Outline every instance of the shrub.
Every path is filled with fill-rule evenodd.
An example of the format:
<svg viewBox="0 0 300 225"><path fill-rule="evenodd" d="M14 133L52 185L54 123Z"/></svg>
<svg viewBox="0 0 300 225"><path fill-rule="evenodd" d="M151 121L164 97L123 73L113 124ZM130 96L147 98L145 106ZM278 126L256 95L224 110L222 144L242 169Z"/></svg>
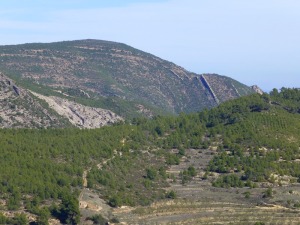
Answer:
<svg viewBox="0 0 300 225"><path fill-rule="evenodd" d="M97 215L93 215L93 216L86 219L93 221L94 224L105 225L109 224L108 223L108 219L107 221L102 215L98 214Z"/></svg>
<svg viewBox="0 0 300 225"><path fill-rule="evenodd" d="M175 191L172 190L166 194L166 198L175 199L177 196Z"/></svg>
<svg viewBox="0 0 300 225"><path fill-rule="evenodd" d="M151 180L155 180L155 179L157 175L157 171L153 168L147 168L146 171L147 174L146 177Z"/></svg>

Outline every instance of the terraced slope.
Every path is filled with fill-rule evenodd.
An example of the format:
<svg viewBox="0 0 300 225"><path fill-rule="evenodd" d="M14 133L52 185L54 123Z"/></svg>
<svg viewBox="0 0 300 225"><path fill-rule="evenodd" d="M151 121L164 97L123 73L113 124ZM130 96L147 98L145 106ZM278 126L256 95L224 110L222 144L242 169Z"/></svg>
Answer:
<svg viewBox="0 0 300 225"><path fill-rule="evenodd" d="M273 198L269 199L263 198L263 194L266 188L257 188L253 189L247 188L238 188L224 189L216 188L211 186L211 180L215 179L217 174L204 180L203 177L207 164L215 153L213 146L209 149L196 150L194 149L186 150L186 156L182 158L179 165L173 165L168 171L169 176L173 174L175 179L169 179L170 185L169 190L174 190L177 195L177 199L158 202L146 207L128 208L121 208L113 210L114 216L118 216L119 220L127 224L151 225L160 224L176 224L180 225L187 224L203 224L207 225L212 224L221 224L252 225L257 223L285 225L300 224L299 209L292 208L280 205L288 199L295 201L300 201L300 185L296 184L289 186L275 187L276 193ZM181 171L188 169L191 165L196 168L197 174L192 180L182 185ZM248 192L250 197L245 197Z"/></svg>

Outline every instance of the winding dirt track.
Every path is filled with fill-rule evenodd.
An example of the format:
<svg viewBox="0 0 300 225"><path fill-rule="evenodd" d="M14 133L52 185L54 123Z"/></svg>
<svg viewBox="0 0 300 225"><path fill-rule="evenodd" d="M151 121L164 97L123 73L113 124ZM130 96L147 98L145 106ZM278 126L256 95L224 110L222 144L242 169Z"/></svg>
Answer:
<svg viewBox="0 0 300 225"><path fill-rule="evenodd" d="M82 216L80 224L87 224L86 218L93 215L98 214L100 214L107 218L111 218L113 209L109 206L107 205L105 200L101 199L99 195L94 191L88 188L88 185L87 176L91 168L89 168L83 172L82 178L83 184L83 188L80 194L78 199L79 201L79 206ZM105 160L101 163L98 164L97 167L99 170L106 164L110 161L114 159L117 153L116 150L111 158Z"/></svg>

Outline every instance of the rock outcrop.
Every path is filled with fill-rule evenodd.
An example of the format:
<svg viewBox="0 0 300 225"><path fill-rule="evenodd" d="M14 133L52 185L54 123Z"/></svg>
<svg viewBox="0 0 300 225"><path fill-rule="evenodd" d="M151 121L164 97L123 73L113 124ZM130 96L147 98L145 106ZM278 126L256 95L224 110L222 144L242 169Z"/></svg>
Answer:
<svg viewBox="0 0 300 225"><path fill-rule="evenodd" d="M261 95L264 94L263 90L256 85L251 86L251 88L257 93Z"/></svg>
<svg viewBox="0 0 300 225"><path fill-rule="evenodd" d="M50 96L44 96L31 91L29 91L16 85L14 81L6 76L2 73L0 73L0 128L36 128L59 127L66 127L75 126L81 128L97 128L123 120L121 117L110 111L99 108L85 106L62 98Z"/></svg>
<svg viewBox="0 0 300 225"><path fill-rule="evenodd" d="M15 127L17 128L26 127L30 128L35 127L60 127L67 126L67 123L60 118L59 115L52 112L39 101L29 92L25 89L19 87L9 78L2 73L0 73L0 128L10 128Z"/></svg>
<svg viewBox="0 0 300 225"><path fill-rule="evenodd" d="M124 119L112 112L112 111L99 108L85 106L59 97L51 96L44 96L37 93L33 92L31 93L41 99L46 101L51 109L55 110L59 115L68 119L70 123L71 123L77 127L84 128L98 128L103 126L112 124L119 121L121 121Z"/></svg>

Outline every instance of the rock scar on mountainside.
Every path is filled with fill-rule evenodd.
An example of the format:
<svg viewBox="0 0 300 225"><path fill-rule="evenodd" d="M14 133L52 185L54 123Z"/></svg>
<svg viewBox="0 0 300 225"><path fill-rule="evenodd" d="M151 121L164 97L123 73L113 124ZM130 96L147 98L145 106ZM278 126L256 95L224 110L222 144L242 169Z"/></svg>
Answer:
<svg viewBox="0 0 300 225"><path fill-rule="evenodd" d="M123 120L123 118L117 115L112 111L99 108L90 107L79 104L59 97L51 96L45 96L31 91L31 93L37 97L46 101L49 105L49 107L56 111L60 115L67 118L72 124L78 127L83 128L97 128L117 122Z"/></svg>

